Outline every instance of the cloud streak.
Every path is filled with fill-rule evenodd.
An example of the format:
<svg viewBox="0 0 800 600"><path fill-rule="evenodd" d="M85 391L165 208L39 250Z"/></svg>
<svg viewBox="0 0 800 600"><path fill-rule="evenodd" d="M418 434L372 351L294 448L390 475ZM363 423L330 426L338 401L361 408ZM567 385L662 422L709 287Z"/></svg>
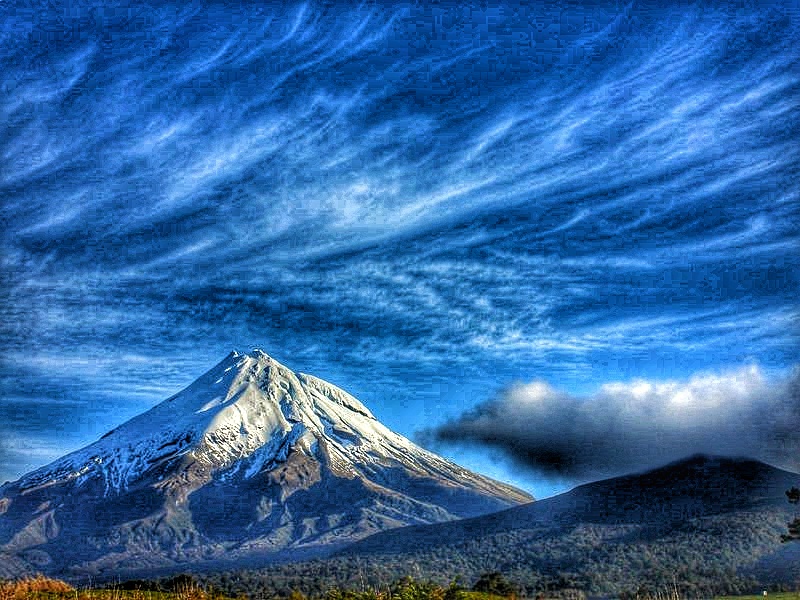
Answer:
<svg viewBox="0 0 800 600"><path fill-rule="evenodd" d="M263 346L287 363L364 392L398 419L390 424L407 433L418 427L410 418L436 399L435 384L453 390L465 382L482 382L473 403L507 381L540 375L569 387L643 375L677 375L757 361L767 368L784 368L796 359L800 192L797 178L800 88L797 15L777 3L733 11L709 4L657 11L637 3L565 8L556 4L483 8L479 4L441 3L437 8L303 4L231 7L213 2L131 7L105 2L98 20L91 2L71 10L56 3L29 13L5 11L0 29L0 353L6 364L4 390L22 387L38 403L43 393L72 397L73 382L95 398L148 386L153 378L179 386L234 347ZM26 368L26 354L51 364L118 364L111 369L77 366L56 390L45 371ZM126 354L150 357L147 370L113 362ZM123 392L119 405L138 405ZM48 424L44 409L36 427Z"/></svg>
<svg viewBox="0 0 800 600"><path fill-rule="evenodd" d="M698 374L686 380L652 381L641 379L625 382L606 383L590 396L579 396L559 391L543 380L512 386L492 400L482 403L451 421L421 434L424 440L447 444L476 444L501 450L519 464L540 474L586 480L653 468L695 453L753 457L793 470L800 470L800 368L796 367L789 376L769 379L757 365L736 370L715 374Z"/></svg>

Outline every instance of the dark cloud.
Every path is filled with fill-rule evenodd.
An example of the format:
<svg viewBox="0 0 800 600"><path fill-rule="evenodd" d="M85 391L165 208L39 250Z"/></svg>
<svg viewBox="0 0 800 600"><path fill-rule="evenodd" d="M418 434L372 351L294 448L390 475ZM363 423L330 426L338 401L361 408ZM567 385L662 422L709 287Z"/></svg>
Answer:
<svg viewBox="0 0 800 600"><path fill-rule="evenodd" d="M451 421L421 434L424 440L435 443L476 444L501 450L524 467L548 476L555 475L584 480L653 468L695 453L754 457L785 468L800 470L800 368L796 368L789 377L770 379L756 366L718 374L700 374L683 381L656 381L638 380L627 383L608 383L590 396L576 396L559 391L542 381L512 386L494 399L481 404Z"/></svg>

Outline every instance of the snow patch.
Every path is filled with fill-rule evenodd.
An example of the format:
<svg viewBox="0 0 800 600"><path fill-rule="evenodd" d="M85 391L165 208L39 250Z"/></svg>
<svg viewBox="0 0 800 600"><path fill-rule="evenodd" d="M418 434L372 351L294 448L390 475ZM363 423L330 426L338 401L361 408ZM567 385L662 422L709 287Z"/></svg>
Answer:
<svg viewBox="0 0 800 600"><path fill-rule="evenodd" d="M219 396L204 404L201 408L196 411L197 414L201 413L206 412L220 405L225 401L225 397Z"/></svg>

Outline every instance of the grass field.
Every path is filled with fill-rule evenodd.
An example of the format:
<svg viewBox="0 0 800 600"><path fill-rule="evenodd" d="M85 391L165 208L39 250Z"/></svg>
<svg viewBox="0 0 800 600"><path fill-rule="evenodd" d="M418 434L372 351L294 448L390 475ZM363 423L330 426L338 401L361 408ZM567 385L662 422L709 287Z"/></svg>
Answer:
<svg viewBox="0 0 800 600"><path fill-rule="evenodd" d="M742 596L724 596L718 597L714 600L800 600L800 591L795 591L793 592L779 592L769 593L765 598L763 594Z"/></svg>
<svg viewBox="0 0 800 600"><path fill-rule="evenodd" d="M0 581L0 600L231 600L223 596L210 593L198 586L190 583L182 584L172 592L141 589L77 589L62 581L39 576L15 581ZM446 594L444 589L424 584L409 583L397 593L390 594L372 593L359 593L344 591L328 595L328 600L390 600L397 598L404 600L446 600L451 597L460 600L507 600L506 597L488 593L464 590L460 590L454 595ZM766 597L762 594L738 596L718 596L713 600L800 600L800 591L769 593ZM307 600L302 594L292 593L288 600ZM671 594L663 596L663 600L671 600L675 597Z"/></svg>

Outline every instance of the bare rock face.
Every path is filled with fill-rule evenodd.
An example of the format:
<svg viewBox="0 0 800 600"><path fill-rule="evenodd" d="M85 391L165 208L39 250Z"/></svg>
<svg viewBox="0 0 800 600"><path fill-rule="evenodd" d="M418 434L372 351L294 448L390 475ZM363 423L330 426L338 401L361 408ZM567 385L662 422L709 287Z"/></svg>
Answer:
<svg viewBox="0 0 800 600"><path fill-rule="evenodd" d="M374 533L401 526L441 522L488 513L533 500L524 492L468 471L416 445L382 425L363 404L339 388L309 375L295 373L257 349L248 355L234 352L184 390L103 436L100 440L0 488L0 557L16 571L42 571L63 576L114 576L240 561L249 565L324 554Z"/></svg>

